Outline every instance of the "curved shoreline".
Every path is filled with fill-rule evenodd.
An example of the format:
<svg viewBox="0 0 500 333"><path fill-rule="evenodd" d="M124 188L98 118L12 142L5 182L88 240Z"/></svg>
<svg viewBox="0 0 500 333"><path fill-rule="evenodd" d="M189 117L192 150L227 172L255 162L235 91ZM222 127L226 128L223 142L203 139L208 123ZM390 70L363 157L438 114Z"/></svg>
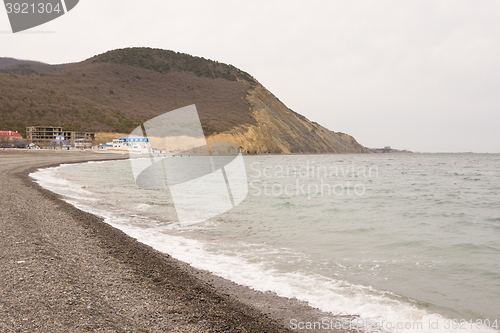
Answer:
<svg viewBox="0 0 500 333"><path fill-rule="evenodd" d="M280 297L274 294L257 292L192 267L137 241L119 230L105 223L102 218L82 211L63 201L60 196L42 188L28 176L33 170L69 163L128 158L111 154L103 154L76 152L42 152L0 151L2 199L0 199L1 225L1 269L0 276L2 280L0 308L0 330L76 331L80 330L130 332L151 331L190 332L290 332L290 320L301 322L321 321L325 317L335 321L344 321L349 318L332 316L310 307L305 303ZM316 333L336 330L307 330Z"/></svg>

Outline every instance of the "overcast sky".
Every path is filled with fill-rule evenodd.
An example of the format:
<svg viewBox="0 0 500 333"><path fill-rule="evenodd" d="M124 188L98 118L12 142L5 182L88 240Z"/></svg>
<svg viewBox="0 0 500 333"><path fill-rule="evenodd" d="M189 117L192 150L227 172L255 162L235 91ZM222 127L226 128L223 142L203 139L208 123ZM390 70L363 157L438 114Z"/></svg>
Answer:
<svg viewBox="0 0 500 333"><path fill-rule="evenodd" d="M486 1L400 1L294 1L238 1L232 0L196 1L188 0L180 1L80 0L79 4L67 14L53 21L24 32L12 34L5 9L0 11L0 56L36 60L54 64L79 61L112 49L139 46L174 50L231 64L251 74L290 108L332 130L351 134L363 145L370 147L391 146L395 148L432 152L451 151L500 152L500 2L496 0Z"/></svg>

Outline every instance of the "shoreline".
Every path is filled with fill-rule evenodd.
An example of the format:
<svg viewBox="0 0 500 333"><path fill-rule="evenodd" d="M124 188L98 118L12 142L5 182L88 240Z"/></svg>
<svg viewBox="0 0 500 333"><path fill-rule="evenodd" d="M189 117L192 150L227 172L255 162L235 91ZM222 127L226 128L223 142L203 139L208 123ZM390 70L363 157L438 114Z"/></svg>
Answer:
<svg viewBox="0 0 500 333"><path fill-rule="evenodd" d="M300 331L290 329L292 320L299 322L319 322L326 318L334 322L344 322L357 316L334 316L308 306L305 302L281 297L269 292L258 292L188 265L135 240L121 231L105 223L102 218L80 210L62 200L60 196L42 188L28 176L37 169L51 167L65 163L81 163L92 160L115 160L129 157L90 152L17 152L0 151L2 197L0 204L2 231L0 243L2 249L0 278L4 281L0 290L3 299L0 303L0 328L8 330L31 329L46 331L88 330L126 332L152 331L187 332L288 332ZM349 331L330 329L306 330L312 332ZM25 207L38 207L31 210ZM20 242L28 247L19 246Z"/></svg>

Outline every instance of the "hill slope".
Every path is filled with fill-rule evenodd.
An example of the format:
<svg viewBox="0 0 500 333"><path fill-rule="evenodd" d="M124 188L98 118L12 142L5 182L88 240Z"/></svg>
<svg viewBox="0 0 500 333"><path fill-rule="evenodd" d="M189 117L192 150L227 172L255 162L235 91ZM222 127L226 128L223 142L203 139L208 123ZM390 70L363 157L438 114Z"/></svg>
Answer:
<svg viewBox="0 0 500 333"><path fill-rule="evenodd" d="M205 59L171 51L143 48L132 48L111 51L75 64L38 66L30 64L29 70L18 69L22 64L2 68L8 73L0 73L0 129L16 130L24 135L25 127L34 125L61 126L71 130L77 130L127 133L145 121L163 113L195 103L208 141L227 141L239 144L244 152L252 154L273 153L363 153L370 152L350 136L330 131L289 109L248 74L232 66Z"/></svg>
<svg viewBox="0 0 500 333"><path fill-rule="evenodd" d="M73 64L68 64L52 65L40 62L34 61L24 60L20 60L12 58L0 58L0 73L22 75L29 75L43 73L51 73L60 71L68 67Z"/></svg>
<svg viewBox="0 0 500 333"><path fill-rule="evenodd" d="M26 62L26 61L25 61L13 58L1 57L0 58L0 68L5 68L3 67L11 66ZM27 62L32 63L36 63L33 61L27 61Z"/></svg>

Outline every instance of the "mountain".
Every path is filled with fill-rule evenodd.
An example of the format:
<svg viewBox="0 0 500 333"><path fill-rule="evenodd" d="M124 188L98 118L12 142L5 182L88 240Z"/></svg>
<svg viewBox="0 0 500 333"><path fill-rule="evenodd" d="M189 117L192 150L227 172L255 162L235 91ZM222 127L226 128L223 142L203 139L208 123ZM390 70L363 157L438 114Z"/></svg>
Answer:
<svg viewBox="0 0 500 333"><path fill-rule="evenodd" d="M207 140L233 142L241 146L243 152L248 154L285 153L369 153L350 135L331 131L291 110L249 74L229 65L206 59L172 51L146 48L129 48L110 51L78 63L60 65L20 62L11 64L0 69L0 129L16 130L24 135L26 126L61 126L69 130L129 133L143 122L166 112L192 104L196 105ZM4 58L0 58L0 65L7 62Z"/></svg>
<svg viewBox="0 0 500 333"><path fill-rule="evenodd" d="M0 56L0 69L5 67L14 65L25 62L34 62L32 61L26 61L20 60L13 58L1 58Z"/></svg>
<svg viewBox="0 0 500 333"><path fill-rule="evenodd" d="M68 64L52 65L40 62L27 60L20 60L12 58L0 58L0 73L22 75L27 75L43 73L51 73L60 71L68 67L73 64Z"/></svg>

